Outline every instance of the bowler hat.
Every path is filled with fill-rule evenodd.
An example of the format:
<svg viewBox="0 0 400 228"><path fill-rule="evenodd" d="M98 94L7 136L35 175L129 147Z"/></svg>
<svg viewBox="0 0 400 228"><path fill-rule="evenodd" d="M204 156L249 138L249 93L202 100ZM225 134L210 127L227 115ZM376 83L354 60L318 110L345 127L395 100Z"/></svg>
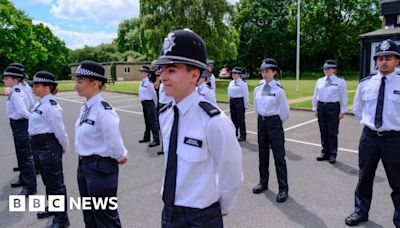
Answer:
<svg viewBox="0 0 400 228"><path fill-rule="evenodd" d="M234 67L232 71L232 73L242 74L243 73L241 68L239 67Z"/></svg>
<svg viewBox="0 0 400 228"><path fill-rule="evenodd" d="M8 66L5 70L3 74L3 76L8 76L20 78L24 78L25 76L22 70L19 68L12 66Z"/></svg>
<svg viewBox="0 0 400 228"><path fill-rule="evenodd" d="M275 59L271 58L267 58L263 60L261 66L260 65L260 70L269 69L267 68L271 69L275 69L276 71L280 71L280 68L277 61Z"/></svg>
<svg viewBox="0 0 400 228"><path fill-rule="evenodd" d="M139 71L144 72L151 72L151 70L149 66L141 66L141 69L140 67Z"/></svg>
<svg viewBox="0 0 400 228"><path fill-rule="evenodd" d="M33 84L50 84L57 85L56 80L55 82L55 77L52 73L44 71L39 71L34 75L33 80L32 79Z"/></svg>
<svg viewBox="0 0 400 228"><path fill-rule="evenodd" d="M333 68L337 68L337 64L335 60L327 59L329 60L326 60L322 68L323 69Z"/></svg>
<svg viewBox="0 0 400 228"><path fill-rule="evenodd" d="M375 61L378 56L385 56L392 55L398 57L396 58L400 58L400 53L399 48L395 42L389 39L382 41L376 48L376 52L373 58L374 58Z"/></svg>
<svg viewBox="0 0 400 228"><path fill-rule="evenodd" d="M164 40L159 56L159 57L155 62L156 65L174 64L182 64L191 65L201 69L207 69L206 61L207 57L206 49L205 44L202 38L197 34L189 29L181 29L170 32Z"/></svg>
<svg viewBox="0 0 400 228"><path fill-rule="evenodd" d="M70 74L70 76L75 77L84 77L100 81L104 83L108 82L106 77L105 79L104 73L105 71L103 66L99 63L93 61L87 60L83 60L77 68L75 73Z"/></svg>

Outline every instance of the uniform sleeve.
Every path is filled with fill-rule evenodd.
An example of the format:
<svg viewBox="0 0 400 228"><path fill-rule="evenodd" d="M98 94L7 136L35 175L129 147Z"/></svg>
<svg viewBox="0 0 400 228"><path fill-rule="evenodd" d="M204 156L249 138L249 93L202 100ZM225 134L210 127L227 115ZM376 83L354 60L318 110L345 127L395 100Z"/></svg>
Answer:
<svg viewBox="0 0 400 228"><path fill-rule="evenodd" d="M24 92L22 91L18 92L13 92L11 96L10 94L10 99L13 103L16 109L16 114L15 116L20 119L21 118L28 118L29 116L29 112L26 108L23 98L23 95L20 93Z"/></svg>
<svg viewBox="0 0 400 228"><path fill-rule="evenodd" d="M312 104L312 109L313 111L317 111L318 99L317 101L318 93L318 79L315 85Z"/></svg>
<svg viewBox="0 0 400 228"><path fill-rule="evenodd" d="M214 75L212 74L211 78L210 79L211 84L211 88L213 91L214 93L216 89L216 80Z"/></svg>
<svg viewBox="0 0 400 228"><path fill-rule="evenodd" d="M282 91L279 94L279 109L280 109L279 114L280 120L281 118L282 123L286 121L289 118L290 110L286 97L284 90L280 90Z"/></svg>
<svg viewBox="0 0 400 228"><path fill-rule="evenodd" d="M216 164L216 187L220 197L219 201L221 206L221 210L223 214L229 213L233 208L237 198L238 193L243 181L242 160L242 153L241 148L235 136L233 124L227 117L213 117L209 122L207 129L207 140L209 143L209 150Z"/></svg>
<svg viewBox="0 0 400 228"><path fill-rule="evenodd" d="M344 79L343 81L340 88L341 92L340 90L340 113L345 113L347 109L348 98L347 91L347 87L346 82Z"/></svg>
<svg viewBox="0 0 400 228"><path fill-rule="evenodd" d="M152 96L152 100L153 100L155 105L157 106L158 102L157 97L157 93L154 87L154 84L153 83L149 83L149 87L151 91Z"/></svg>
<svg viewBox="0 0 400 228"><path fill-rule="evenodd" d="M243 96L245 108L247 109L249 106L249 94L247 82L246 84L245 81L242 87L244 98Z"/></svg>
<svg viewBox="0 0 400 228"><path fill-rule="evenodd" d="M119 118L114 110L105 110L99 114L99 124L104 140L108 147L108 149L111 153L111 157L117 160L118 162L122 160L124 156L128 153L125 147L120 133L119 122Z"/></svg>
<svg viewBox="0 0 400 228"><path fill-rule="evenodd" d="M65 126L64 126L62 110L55 106L53 107L49 107L48 112L47 119L49 122L50 126L63 149L63 151L67 151L69 144L68 136L65 130Z"/></svg>
<svg viewBox="0 0 400 228"><path fill-rule="evenodd" d="M363 105L362 98L362 86L363 85L359 84L356 91L353 102L353 113L360 121L362 117L362 110L364 103Z"/></svg>

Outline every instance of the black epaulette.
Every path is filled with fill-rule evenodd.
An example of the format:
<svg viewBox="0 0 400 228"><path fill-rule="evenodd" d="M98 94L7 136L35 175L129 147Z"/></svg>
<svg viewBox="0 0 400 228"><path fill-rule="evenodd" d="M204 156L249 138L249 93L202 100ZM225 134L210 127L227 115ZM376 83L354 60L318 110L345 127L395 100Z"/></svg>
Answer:
<svg viewBox="0 0 400 228"><path fill-rule="evenodd" d="M20 92L20 89L18 88L13 89L16 91L14 92Z"/></svg>
<svg viewBox="0 0 400 228"><path fill-rule="evenodd" d="M159 110L159 114L164 112L169 109L172 105L172 102L170 102L170 103L164 106Z"/></svg>
<svg viewBox="0 0 400 228"><path fill-rule="evenodd" d="M285 88L281 85L276 83L277 86L283 89Z"/></svg>
<svg viewBox="0 0 400 228"><path fill-rule="evenodd" d="M263 83L261 83L256 86L257 87L265 84Z"/></svg>
<svg viewBox="0 0 400 228"><path fill-rule="evenodd" d="M370 76L367 76L361 79L359 82L361 82L371 79L373 75L368 75Z"/></svg>
<svg viewBox="0 0 400 228"><path fill-rule="evenodd" d="M107 102L104 101L101 101L101 103L103 106L105 110L112 110L111 104L110 106Z"/></svg>
<svg viewBox="0 0 400 228"><path fill-rule="evenodd" d="M57 102L54 100L50 99L49 102L50 100L51 105L57 105Z"/></svg>
<svg viewBox="0 0 400 228"><path fill-rule="evenodd" d="M202 102L199 102L199 106L211 117L215 116L220 114L220 110L212 105L212 104L209 103L204 101L200 101Z"/></svg>

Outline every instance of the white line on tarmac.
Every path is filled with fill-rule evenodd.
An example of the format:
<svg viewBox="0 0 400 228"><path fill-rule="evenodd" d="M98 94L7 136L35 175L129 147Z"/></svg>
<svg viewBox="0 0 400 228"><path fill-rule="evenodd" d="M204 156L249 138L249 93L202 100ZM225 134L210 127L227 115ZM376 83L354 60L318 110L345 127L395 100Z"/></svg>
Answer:
<svg viewBox="0 0 400 228"><path fill-rule="evenodd" d="M294 129L305 125L316 121L319 119L316 118L309 121L305 121L307 122L302 123L289 127L285 129L284 130L284 131L288 131Z"/></svg>
<svg viewBox="0 0 400 228"><path fill-rule="evenodd" d="M317 147L322 148L322 145L320 144L314 143L298 140L287 138L284 139L287 141L301 144L313 146ZM342 148L339 147L338 150L345 151L345 152L358 153L358 151L356 150L354 150ZM257 135L257 133L256 132L248 131L246 132L252 134Z"/></svg>
<svg viewBox="0 0 400 228"><path fill-rule="evenodd" d="M114 107L117 108L124 108L129 107L138 106L142 104L131 104L133 105L129 105Z"/></svg>
<svg viewBox="0 0 400 228"><path fill-rule="evenodd" d="M114 100L108 100L107 98L107 102L112 103L120 102L129 101L134 101L138 100L138 98L134 98L132 99L131 97L130 99L116 100L112 101Z"/></svg>
<svg viewBox="0 0 400 228"><path fill-rule="evenodd" d="M114 109L120 111L124 112L136 114L141 115L144 113L142 112L137 112L123 109L117 108ZM57 99L58 99L71 102L76 103L82 104L85 102L74 100L68 99L57 97Z"/></svg>

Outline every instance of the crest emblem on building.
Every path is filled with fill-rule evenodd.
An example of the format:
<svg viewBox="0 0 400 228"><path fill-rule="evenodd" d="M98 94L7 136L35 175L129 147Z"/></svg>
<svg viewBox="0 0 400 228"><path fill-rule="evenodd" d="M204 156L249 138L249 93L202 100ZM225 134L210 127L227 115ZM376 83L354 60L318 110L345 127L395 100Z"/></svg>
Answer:
<svg viewBox="0 0 400 228"><path fill-rule="evenodd" d="M174 33L169 33L165 39L164 40L163 46L162 50L164 55L166 55L167 52L171 52L173 47L175 46L174 39L175 41Z"/></svg>
<svg viewBox="0 0 400 228"><path fill-rule="evenodd" d="M387 51L390 47L390 43L389 42L385 40L385 41L382 42L380 46L380 49L383 51Z"/></svg>

